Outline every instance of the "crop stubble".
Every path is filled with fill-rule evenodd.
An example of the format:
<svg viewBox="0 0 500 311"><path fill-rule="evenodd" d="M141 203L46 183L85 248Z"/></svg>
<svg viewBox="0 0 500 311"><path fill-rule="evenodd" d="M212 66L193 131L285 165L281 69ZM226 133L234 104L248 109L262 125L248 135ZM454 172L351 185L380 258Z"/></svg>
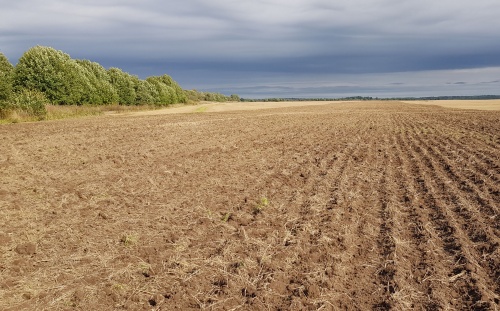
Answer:
<svg viewBox="0 0 500 311"><path fill-rule="evenodd" d="M500 151L500 112L464 111L391 102L348 103L239 112L123 117L112 116L66 121L1 126L0 237L0 310L135 309L318 310L395 310L412 309L437 310L499 310L500 280Z"/></svg>

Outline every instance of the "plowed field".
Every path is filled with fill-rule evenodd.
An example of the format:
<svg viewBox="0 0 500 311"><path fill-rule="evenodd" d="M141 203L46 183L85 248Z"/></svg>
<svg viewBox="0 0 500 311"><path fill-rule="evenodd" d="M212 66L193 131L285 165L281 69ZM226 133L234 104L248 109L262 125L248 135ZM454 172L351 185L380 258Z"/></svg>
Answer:
<svg viewBox="0 0 500 311"><path fill-rule="evenodd" d="M148 116L108 116L84 119L0 126L0 310L367 310L500 310L500 111L459 110L393 102L365 102L248 111L210 112Z"/></svg>

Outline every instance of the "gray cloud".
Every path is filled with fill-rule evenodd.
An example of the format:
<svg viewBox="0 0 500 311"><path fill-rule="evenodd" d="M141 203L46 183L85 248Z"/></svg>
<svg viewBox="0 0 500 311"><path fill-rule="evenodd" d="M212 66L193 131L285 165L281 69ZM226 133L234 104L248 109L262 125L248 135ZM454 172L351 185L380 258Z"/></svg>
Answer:
<svg viewBox="0 0 500 311"><path fill-rule="evenodd" d="M312 92L338 94L346 92L413 92L439 91L434 84L408 86L409 82L392 81L383 87L371 87L368 80L358 86L324 87L320 88L276 87L268 88L257 79L263 77L266 83L294 81L302 81L310 84L326 77L349 81L351 76L375 78L390 73L401 78L419 76L418 72L452 73L460 69L487 68L500 67L500 42L498 38L500 3L496 0L478 0L470 2L423 0L419 1L373 0L340 1L312 0L247 0L243 1L221 0L194 0L178 2L153 0L137 1L94 0L82 2L55 0L19 0L2 4L0 15L0 51L15 63L25 50L35 45L48 45L65 51L75 58L84 58L97 61L108 67L119 67L142 77L166 73L171 75L185 87L219 89L227 90L232 84L238 90L255 93L256 88L275 96L288 92ZM484 88L487 83L475 83L449 76L448 83L467 82L467 93L494 92L495 83L490 83L491 89ZM443 94L465 90L452 88L444 82L439 82ZM482 81L498 81L498 75L489 78L483 77ZM244 87L233 82L247 83L255 80L253 85Z"/></svg>

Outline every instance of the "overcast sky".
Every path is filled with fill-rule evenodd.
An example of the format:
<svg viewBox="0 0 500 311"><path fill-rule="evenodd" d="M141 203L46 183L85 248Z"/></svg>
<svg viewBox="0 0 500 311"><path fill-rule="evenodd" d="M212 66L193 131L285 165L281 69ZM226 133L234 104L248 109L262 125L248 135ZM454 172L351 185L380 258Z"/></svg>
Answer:
<svg viewBox="0 0 500 311"><path fill-rule="evenodd" d="M26 50L37 45L50 46L70 54L72 58L87 59L101 63L105 67L118 67L141 78L168 73L185 88L233 93L249 98L276 97L339 97L355 95L380 97L403 96L467 95L500 94L500 0L455 1L451 0L191 0L176 1L146 0L141 1L121 0L0 0L0 49L14 65Z"/></svg>

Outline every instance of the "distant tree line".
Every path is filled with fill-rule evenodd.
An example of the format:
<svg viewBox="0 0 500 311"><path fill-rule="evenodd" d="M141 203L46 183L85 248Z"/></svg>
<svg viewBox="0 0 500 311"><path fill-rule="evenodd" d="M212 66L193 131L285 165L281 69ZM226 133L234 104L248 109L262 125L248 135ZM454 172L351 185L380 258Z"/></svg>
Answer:
<svg viewBox="0 0 500 311"><path fill-rule="evenodd" d="M240 101L245 102L277 102L298 101L336 101L357 100L371 100L375 99L373 97L353 96L352 97L334 98L271 98L257 99L253 99L241 98Z"/></svg>
<svg viewBox="0 0 500 311"><path fill-rule="evenodd" d="M273 98L253 99L241 98L240 101L245 102L276 102L299 101L352 101L354 100L359 101L382 100L401 100L410 101L433 100L479 100L500 99L500 95L478 95L476 96L443 96L421 97L392 97L382 98L366 96L355 96L336 98Z"/></svg>
<svg viewBox="0 0 500 311"><path fill-rule="evenodd" d="M473 96L442 96L420 97L410 97L392 98L390 99L397 100L404 100L408 101L415 100L483 100L500 99L500 95L475 95Z"/></svg>
<svg viewBox="0 0 500 311"><path fill-rule="evenodd" d="M107 105L111 104L130 105L145 105L166 106L174 104L200 100L215 101L239 100L238 95L226 96L222 94L201 92L194 90L185 91L169 75L153 76L142 80L117 68L106 69L98 63L87 60L74 60L68 54L50 47L37 46L30 49L23 54L16 66L12 65L4 54L0 53L0 118L2 113L10 109L19 109L35 115L43 116L45 109L45 104L62 105Z"/></svg>
<svg viewBox="0 0 500 311"><path fill-rule="evenodd" d="M224 94L209 92L205 92L194 90L185 90L185 94L187 95L188 99L188 100L196 102L201 101L223 102L232 101L238 102L242 100L241 99L238 95L234 94L229 96L224 95Z"/></svg>

